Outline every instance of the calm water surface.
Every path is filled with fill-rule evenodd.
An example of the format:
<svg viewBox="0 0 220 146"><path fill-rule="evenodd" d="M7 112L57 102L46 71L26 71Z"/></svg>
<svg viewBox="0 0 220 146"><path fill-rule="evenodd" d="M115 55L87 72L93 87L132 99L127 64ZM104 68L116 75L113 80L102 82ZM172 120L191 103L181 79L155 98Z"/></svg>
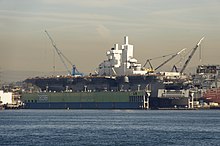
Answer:
<svg viewBox="0 0 220 146"><path fill-rule="evenodd" d="M188 145L202 145L206 146L210 145L220 145L220 110L172 111L167 110L163 111L137 110L2 110L0 113L0 145L54 145L127 145Z"/></svg>

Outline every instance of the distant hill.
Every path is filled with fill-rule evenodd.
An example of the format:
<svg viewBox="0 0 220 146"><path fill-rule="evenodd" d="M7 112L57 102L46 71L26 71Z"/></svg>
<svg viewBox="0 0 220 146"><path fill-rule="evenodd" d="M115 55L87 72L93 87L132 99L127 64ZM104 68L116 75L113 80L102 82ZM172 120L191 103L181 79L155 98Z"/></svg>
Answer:
<svg viewBox="0 0 220 146"><path fill-rule="evenodd" d="M0 75L0 82L3 83L9 83L13 82L22 81L28 78L37 77L37 76L42 77L54 75L55 74L51 72L47 72L33 71L15 71L10 70L6 71L2 71ZM62 71L60 72L56 72L55 76L56 75L66 75L66 72Z"/></svg>

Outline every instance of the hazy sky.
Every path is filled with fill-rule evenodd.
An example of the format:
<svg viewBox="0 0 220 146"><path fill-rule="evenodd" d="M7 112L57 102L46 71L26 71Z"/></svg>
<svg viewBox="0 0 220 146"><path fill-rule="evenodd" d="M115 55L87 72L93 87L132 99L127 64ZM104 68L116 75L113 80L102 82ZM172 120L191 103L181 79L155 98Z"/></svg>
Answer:
<svg viewBox="0 0 220 146"><path fill-rule="evenodd" d="M134 53L135 57L140 63L144 64L145 60L151 58L179 51L184 48L193 48L199 39L204 35L206 37L202 45L202 63L207 64L220 64L220 0L61 0L57 1L53 0L0 0L0 66L1 70L52 71L54 49L51 45L44 31L46 29L55 41L59 49L77 66L79 70L86 73L93 72L106 57L106 51L110 49L114 43L122 44L124 35L129 35L129 43L134 45ZM63 65L56 54L56 71L66 70ZM199 65L198 50L189 66ZM154 60L153 64L159 64L162 60Z"/></svg>

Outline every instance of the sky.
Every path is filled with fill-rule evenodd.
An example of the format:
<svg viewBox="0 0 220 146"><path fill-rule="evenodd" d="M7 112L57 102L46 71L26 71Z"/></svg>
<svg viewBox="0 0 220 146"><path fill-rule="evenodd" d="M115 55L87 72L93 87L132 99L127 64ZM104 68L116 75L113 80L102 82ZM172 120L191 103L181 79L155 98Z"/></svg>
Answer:
<svg viewBox="0 0 220 146"><path fill-rule="evenodd" d="M106 52L116 43L123 45L123 36L128 35L130 44L134 45L134 56L140 63L144 64L146 60L152 58L176 52L186 47L189 52L204 35L205 37L201 49L202 61L197 50L189 66L196 66L199 64L220 64L220 0L58 0L0 0L0 71L8 70L21 71L37 71L48 72L52 71L55 63L55 71L65 71L65 67L61 62L57 54L54 55L54 50L45 32L47 30L55 42L57 46L70 61L77 66L78 70L87 74L94 71L102 61L106 59ZM158 65L164 60L152 60L152 65ZM185 57L182 54L179 59ZM170 66L178 62L173 62ZM187 58L187 51L185 56Z"/></svg>

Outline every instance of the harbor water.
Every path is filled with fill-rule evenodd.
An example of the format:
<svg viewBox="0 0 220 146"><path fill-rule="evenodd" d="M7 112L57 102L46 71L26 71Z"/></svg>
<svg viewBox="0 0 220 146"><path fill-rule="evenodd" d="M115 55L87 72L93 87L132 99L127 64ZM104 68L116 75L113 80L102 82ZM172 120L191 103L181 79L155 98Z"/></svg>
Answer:
<svg viewBox="0 0 220 146"><path fill-rule="evenodd" d="M0 110L0 146L9 145L54 145L122 145L183 145L192 146L196 145L203 146L220 145L220 110Z"/></svg>

